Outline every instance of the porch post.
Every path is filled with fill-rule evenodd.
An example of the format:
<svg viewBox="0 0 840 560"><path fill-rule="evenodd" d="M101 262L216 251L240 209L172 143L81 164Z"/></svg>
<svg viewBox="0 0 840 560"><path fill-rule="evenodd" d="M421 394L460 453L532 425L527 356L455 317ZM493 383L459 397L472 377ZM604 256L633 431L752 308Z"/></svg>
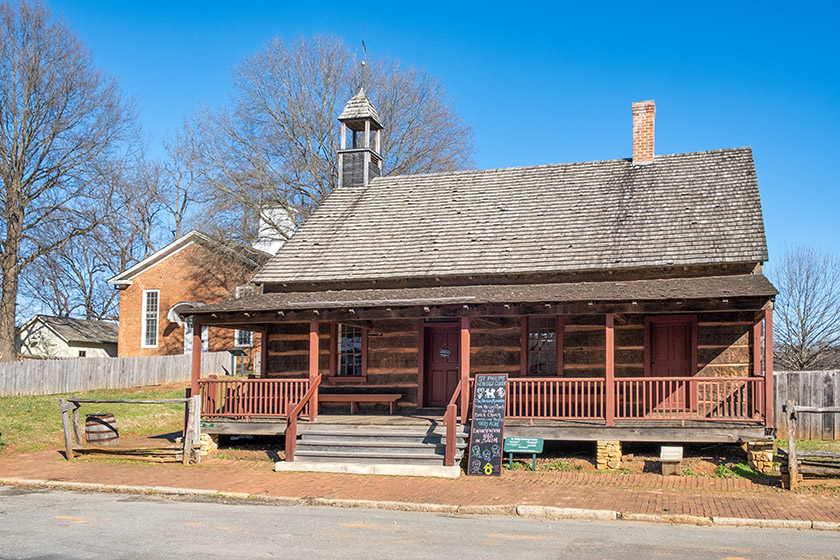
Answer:
<svg viewBox="0 0 840 560"><path fill-rule="evenodd" d="M752 358L753 362L752 373L753 377L759 377L762 375L761 364L761 346L762 324L763 316L759 316L760 317L754 321L752 332L752 341L753 349Z"/></svg>
<svg viewBox="0 0 840 560"><path fill-rule="evenodd" d="M460 397L461 403L461 423L465 422L467 418L469 407L470 350L470 321L469 317L461 317L460 322L460 361L461 385L461 393Z"/></svg>
<svg viewBox="0 0 840 560"><path fill-rule="evenodd" d="M615 381L614 377L615 369L615 363L614 322L614 313L606 313L606 338L605 351L606 357L605 380L606 399L605 422L606 426L614 426L615 417Z"/></svg>
<svg viewBox="0 0 840 560"><path fill-rule="evenodd" d="M318 329L319 325L317 321L310 321L309 334L309 376L310 386L314 382L318 375L319 371L319 357L320 355ZM318 391L317 387L310 402L310 412L309 416L311 421L317 420L318 409L319 405L318 400Z"/></svg>
<svg viewBox="0 0 840 560"><path fill-rule="evenodd" d="M774 380L773 357L773 312L772 308L765 309L765 427L773 427L774 423Z"/></svg>
<svg viewBox="0 0 840 560"><path fill-rule="evenodd" d="M192 360L191 383L191 396L199 395L198 382L200 377L201 369L202 337L201 337L203 325L195 318L193 320L193 325Z"/></svg>
<svg viewBox="0 0 840 560"><path fill-rule="evenodd" d="M260 378L265 378L267 373L268 355L268 341L269 335L268 328L264 328L260 333L260 373L259 371Z"/></svg>

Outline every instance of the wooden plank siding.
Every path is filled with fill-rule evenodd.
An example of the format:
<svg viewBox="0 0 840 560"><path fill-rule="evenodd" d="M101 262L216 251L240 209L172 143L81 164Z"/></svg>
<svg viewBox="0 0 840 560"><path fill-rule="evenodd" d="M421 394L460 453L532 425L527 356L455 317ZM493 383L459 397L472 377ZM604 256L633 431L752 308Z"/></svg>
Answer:
<svg viewBox="0 0 840 560"><path fill-rule="evenodd" d="M51 360L25 360L0 364L0 396L55 394L99 389L128 388L190 381L192 354L164 356L137 356L118 358L86 358ZM226 352L199 353L203 375L221 375L230 365L230 354Z"/></svg>
<svg viewBox="0 0 840 560"><path fill-rule="evenodd" d="M788 399L798 406L819 407L828 407L837 406L840 401L840 370L829 370L827 371L776 371L774 375L776 383L775 399L777 436L781 438L788 438L786 416L780 410ZM797 432L796 439L805 440L840 440L840 413L816 414L803 414L798 415L796 424Z"/></svg>
<svg viewBox="0 0 840 560"><path fill-rule="evenodd" d="M368 327L367 378L356 381L330 379L330 324L326 321L319 324L319 371L324 375L322 386L323 392L400 392L404 395L398 404L401 410L410 410L418 406L418 374L421 358L419 323L416 319L366 320L362 314L358 321L349 323ZM705 313L698 315L698 375L705 377L749 377L752 371L752 339L754 311ZM521 377L522 318L515 316L471 317L470 367L472 376L482 373L506 373L511 377ZM604 378L606 365L605 342L605 316L601 314L563 315L564 329L563 376L579 378ZM267 376L274 378L308 377L309 323L296 323L275 323L270 325L267 346ZM615 377L644 377L644 314L620 314L615 316Z"/></svg>

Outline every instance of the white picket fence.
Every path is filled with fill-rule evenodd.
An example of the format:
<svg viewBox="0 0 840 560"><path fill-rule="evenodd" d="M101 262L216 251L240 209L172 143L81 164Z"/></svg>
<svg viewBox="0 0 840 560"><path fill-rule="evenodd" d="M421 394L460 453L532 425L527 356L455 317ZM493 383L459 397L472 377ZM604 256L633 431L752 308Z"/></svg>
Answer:
<svg viewBox="0 0 840 560"><path fill-rule="evenodd" d="M138 387L190 380L192 355L173 355L168 356L110 358L87 358L52 360L29 360L0 364L0 396L23 395L41 395L100 389ZM230 355L226 352L202 353L201 376L224 373L223 367L229 367Z"/></svg>

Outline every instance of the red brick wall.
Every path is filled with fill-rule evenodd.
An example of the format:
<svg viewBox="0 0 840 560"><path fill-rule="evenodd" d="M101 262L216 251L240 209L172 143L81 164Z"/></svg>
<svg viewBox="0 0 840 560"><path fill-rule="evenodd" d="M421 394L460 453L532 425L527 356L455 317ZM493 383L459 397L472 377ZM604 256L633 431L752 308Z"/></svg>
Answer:
<svg viewBox="0 0 840 560"><path fill-rule="evenodd" d="M185 301L212 303L233 298L236 286L245 284L253 274L254 270L232 259L222 257L197 243L193 243L146 269L132 279L132 284L120 292L118 352L119 357L183 354L183 327L166 319L167 311L177 303ZM142 348L142 298L143 290L159 290L158 346L154 348ZM234 331L230 329L209 328L209 351L219 351L234 347ZM255 350L259 348L259 335L255 334L253 340Z"/></svg>

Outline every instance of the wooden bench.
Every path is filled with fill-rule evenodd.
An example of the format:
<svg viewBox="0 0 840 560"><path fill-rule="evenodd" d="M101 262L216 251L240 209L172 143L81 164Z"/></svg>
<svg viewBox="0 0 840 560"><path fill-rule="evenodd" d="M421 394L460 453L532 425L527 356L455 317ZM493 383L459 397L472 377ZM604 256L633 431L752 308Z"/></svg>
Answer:
<svg viewBox="0 0 840 560"><path fill-rule="evenodd" d="M404 395L400 394L327 394L322 393L318 395L318 403L350 403L351 410L351 414L356 414L358 410L358 403L388 403L390 407L390 414L394 414L396 410L396 402Z"/></svg>

